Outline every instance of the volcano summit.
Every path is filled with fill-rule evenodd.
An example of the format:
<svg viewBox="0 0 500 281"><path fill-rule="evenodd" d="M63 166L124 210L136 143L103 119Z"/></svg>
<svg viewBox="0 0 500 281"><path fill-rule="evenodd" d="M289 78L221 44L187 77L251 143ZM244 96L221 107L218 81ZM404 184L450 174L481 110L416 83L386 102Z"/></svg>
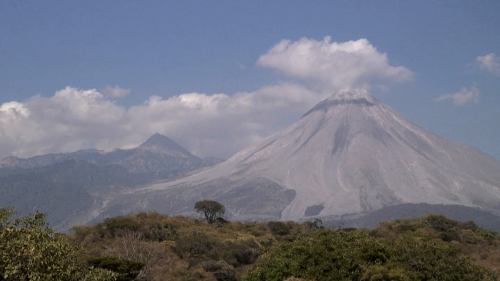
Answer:
<svg viewBox="0 0 500 281"><path fill-rule="evenodd" d="M111 200L101 215L111 215L133 211L153 209L171 214L190 213L195 201L205 198L217 200L225 204L232 218L241 219L273 219L298 220L309 217L337 217L347 214L365 214L387 207L410 203L419 204L458 205L480 209L496 215L500 214L500 164L494 159L473 148L450 142L411 123L365 91L345 91L334 95L316 105L292 125L260 142L241 151L222 163L177 180L157 183L138 189L129 190Z"/></svg>

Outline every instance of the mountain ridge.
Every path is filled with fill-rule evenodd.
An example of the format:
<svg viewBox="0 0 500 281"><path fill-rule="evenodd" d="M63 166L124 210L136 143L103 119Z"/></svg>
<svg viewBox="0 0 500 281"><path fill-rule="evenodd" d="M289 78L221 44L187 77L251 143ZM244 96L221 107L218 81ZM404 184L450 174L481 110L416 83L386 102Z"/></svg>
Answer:
<svg viewBox="0 0 500 281"><path fill-rule="evenodd" d="M224 162L177 180L157 183L120 195L116 201L126 202L127 208L123 208L123 204L110 204L106 214L121 213L133 210L156 209L169 213L190 213L178 201L189 207L199 197L221 200L235 218L262 218L261 208L266 208L256 203L260 201L282 202L276 205L283 207L278 216L274 210L270 217L276 219L295 220L304 218L309 207L323 206L316 216L324 216L371 212L389 206L407 203L454 204L478 208L500 215L500 164L493 158L475 149L448 141L408 121L365 91L355 91L336 94L316 105L293 124L260 142L242 150ZM266 195L260 186L269 186ZM293 198L282 195L294 192ZM247 189L241 190L242 183L248 185ZM176 199L175 205L169 202ZM240 200L247 197L247 202ZM133 204L141 201L141 205Z"/></svg>
<svg viewBox="0 0 500 281"><path fill-rule="evenodd" d="M186 158L199 158L171 139L158 133L155 133L142 143L134 148L128 149L115 149L107 152L102 150L94 149L84 149L66 153L50 153L23 158L14 156L8 156L0 159L0 168L11 167L23 168L24 167L33 167L53 164L57 162L65 161L71 159L83 160L100 164L100 162L112 162L109 160L105 160L106 156L114 156L121 153L133 152L140 150L147 150L163 154Z"/></svg>
<svg viewBox="0 0 500 281"><path fill-rule="evenodd" d="M131 149L118 149L108 152L92 149L82 150L70 153L56 153L36 156L28 158L7 157L0 161L0 207L14 207L21 215L38 210L47 212L51 224L60 229L66 228L75 223L81 223L93 218L93 213L103 205L109 196L121 189L132 188L161 179L179 177L197 169L211 165L217 161L210 159L205 160L194 155L172 140L165 136L155 134L138 147Z"/></svg>

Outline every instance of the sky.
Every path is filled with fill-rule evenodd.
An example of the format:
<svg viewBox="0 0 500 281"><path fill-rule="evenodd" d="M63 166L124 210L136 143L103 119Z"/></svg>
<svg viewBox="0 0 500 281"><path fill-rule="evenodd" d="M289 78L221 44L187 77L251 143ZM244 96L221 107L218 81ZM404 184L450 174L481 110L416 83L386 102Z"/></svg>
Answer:
<svg viewBox="0 0 500 281"><path fill-rule="evenodd" d="M500 159L500 10L500 1L229 1L39 1L5 0L0 2L0 157L14 155L23 157L52 152L64 152L90 148L106 149L134 147L155 132L169 136L198 155L226 157L292 123L317 102L342 89L365 88L413 122L453 141L470 145Z"/></svg>

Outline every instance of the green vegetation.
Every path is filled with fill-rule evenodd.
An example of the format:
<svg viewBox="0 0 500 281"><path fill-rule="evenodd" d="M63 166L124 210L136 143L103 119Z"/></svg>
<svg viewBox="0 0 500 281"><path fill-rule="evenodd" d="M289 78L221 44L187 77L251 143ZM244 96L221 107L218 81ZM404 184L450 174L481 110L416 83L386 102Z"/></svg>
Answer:
<svg viewBox="0 0 500 281"><path fill-rule="evenodd" d="M290 231L291 227L285 223L284 222L276 221L269 221L267 225L273 235L280 236L286 235L290 233Z"/></svg>
<svg viewBox="0 0 500 281"><path fill-rule="evenodd" d="M404 220L385 223L373 230L340 229L334 230L324 229L320 221L302 223L286 222L270 222L264 223L246 222L208 223L204 220L175 216L166 216L155 213L144 213L110 218L96 225L75 227L68 235L54 233L47 226L42 215L37 214L12 220L9 210L2 210L0 217L0 280L81 280L154 281L167 280L248 281L267 280L271 281L376 280L497 280L495 275L500 268L500 240L496 233L484 230L471 223L459 223L440 216L430 216L415 220Z"/></svg>
<svg viewBox="0 0 500 281"><path fill-rule="evenodd" d="M223 219L223 216L225 212L225 206L220 203L216 201L208 200L204 200L196 202L194 207L196 211L203 214L207 222L211 224L215 222L219 219Z"/></svg>
<svg viewBox="0 0 500 281"><path fill-rule="evenodd" d="M211 224L203 220L191 218L166 216L155 213L141 213L139 214L110 218L96 225L75 227L70 235L75 245L82 249L81 258L87 261L100 258L114 258L142 263L144 266L138 276L147 280L242 280L245 273L256 261L260 255L276 244L287 241L292 241L302 233L307 233L313 230L309 224L299 224L291 222L285 223L288 233L273 234L269 226L265 223L256 223L228 222L223 224L215 223Z"/></svg>
<svg viewBox="0 0 500 281"><path fill-rule="evenodd" d="M145 265L143 263L130 261L114 257L105 257L103 258L97 258L89 260L88 264L96 268L99 268L111 271L115 273L117 281L131 281L136 279Z"/></svg>
<svg viewBox="0 0 500 281"><path fill-rule="evenodd" d="M94 269L80 262L77 255L77 249L72 246L65 235L54 233L46 224L44 215L39 213L14 219L12 217L12 211L7 209L0 209L0 280L11 281L38 280L43 281L47 280L66 281L88 280L99 281L116 280L116 276L113 272L101 269Z"/></svg>
<svg viewBox="0 0 500 281"><path fill-rule="evenodd" d="M72 238L85 251L88 257L115 257L145 263L141 273L145 280L280 280L469 280L496 280L494 275L500 264L500 240L496 234L479 228L472 223L459 223L440 216L430 216L416 220L405 220L385 223L373 230L328 230L323 228L321 221L308 222L301 224L290 222L245 223L239 222L229 222L225 224L210 224L193 218L163 216L155 213L145 213L109 219L95 226L74 228ZM151 235L153 229L161 229L158 235ZM148 255L142 252L149 248Z"/></svg>
<svg viewBox="0 0 500 281"><path fill-rule="evenodd" d="M393 280L397 281L414 280L467 281L482 280L495 280L494 275L487 270L472 263L467 259L461 256L457 250L444 242L437 241L427 241L408 236L404 236L392 241L372 236L366 231L320 231L307 235L302 236L293 242L280 245L270 250L266 255L262 256L248 275L247 281L281 281L289 277L299 277L309 280L325 281L330 280Z"/></svg>

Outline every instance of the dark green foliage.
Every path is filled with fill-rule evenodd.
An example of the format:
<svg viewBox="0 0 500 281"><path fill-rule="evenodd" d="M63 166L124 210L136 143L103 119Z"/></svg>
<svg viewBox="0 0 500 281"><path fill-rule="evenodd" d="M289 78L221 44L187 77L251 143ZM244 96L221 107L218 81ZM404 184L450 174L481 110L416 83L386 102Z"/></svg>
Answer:
<svg viewBox="0 0 500 281"><path fill-rule="evenodd" d="M212 239L205 234L197 231L194 231L189 234L185 236L178 240L173 248L176 254L183 258L190 257L214 256L213 253L216 247L216 241Z"/></svg>
<svg viewBox="0 0 500 281"><path fill-rule="evenodd" d="M290 233L290 228L286 223L277 221L272 221L267 223L267 225L273 235L281 236L286 235Z"/></svg>
<svg viewBox="0 0 500 281"><path fill-rule="evenodd" d="M391 241L386 240L369 235L366 231L345 231L318 231L303 236L292 242L279 244L265 255L260 257L255 266L249 273L246 280L251 281L280 281L293 276L315 281L338 280L427 280L454 281L495 280L491 272L473 264L468 260L460 256L457 250L443 242L437 241L428 241L407 237Z"/></svg>
<svg viewBox="0 0 500 281"><path fill-rule="evenodd" d="M178 256L184 258L189 258L197 260L219 260L231 265L237 267L254 263L260 254L259 246L252 240L247 240L227 241L223 242L215 239L200 232L192 232L177 240L173 249ZM205 265L210 267L210 263Z"/></svg>
<svg viewBox="0 0 500 281"><path fill-rule="evenodd" d="M479 230L477 226L472 222L467 222L463 223L451 220L443 216L437 215L431 215L424 218L424 223L430 227L438 232L441 240L449 242L452 241L461 241L463 237L460 234L462 230L467 229L475 231Z"/></svg>
<svg viewBox="0 0 500 281"><path fill-rule="evenodd" d="M77 250L69 243L64 235L56 233L47 226L44 214L39 213L14 219L11 218L12 211L4 209L0 209L0 280L7 281L49 280L66 281L88 280L101 281L115 280L113 273L102 270L92 270L87 267L78 259Z"/></svg>
<svg viewBox="0 0 500 281"><path fill-rule="evenodd" d="M106 219L106 220L96 226L101 237L110 238L119 237L127 233L134 232L139 234L141 238L145 240L156 241L174 240L177 236L176 227L172 224L158 219L159 215L155 213L140 213L133 216L120 216ZM74 233L84 229L75 228Z"/></svg>
<svg viewBox="0 0 500 281"><path fill-rule="evenodd" d="M419 227L418 225L413 223L409 223L398 221L396 222L398 223L396 227L398 232L412 232L418 229Z"/></svg>
<svg viewBox="0 0 500 281"><path fill-rule="evenodd" d="M361 278L362 281L409 281L413 280L406 271L400 268L391 268L390 266L378 265L371 265L366 267L362 277Z"/></svg>
<svg viewBox="0 0 500 281"><path fill-rule="evenodd" d="M144 266L144 264L142 263L121 259L117 257L104 257L92 259L88 261L89 265L95 268L100 268L108 270L117 273L117 281L130 281L134 280L139 274Z"/></svg>
<svg viewBox="0 0 500 281"><path fill-rule="evenodd" d="M314 228L319 229L324 229L324 224L322 220L318 218L317 218L313 220L313 224Z"/></svg>
<svg viewBox="0 0 500 281"><path fill-rule="evenodd" d="M260 254L260 249L258 245L252 240L241 240L239 241L226 242L221 245L217 247L217 256L223 259L230 264L236 267L244 265L253 264L256 260Z"/></svg>
<svg viewBox="0 0 500 281"><path fill-rule="evenodd" d="M176 238L177 236L176 228L172 224L165 222L153 222L149 224L147 224L144 228L140 229L143 231L145 239L153 241L159 241L172 240Z"/></svg>
<svg viewBox="0 0 500 281"><path fill-rule="evenodd" d="M437 215L433 215L426 217L425 222L427 224L432 228L438 231L448 231L452 229L457 227L459 224L458 222L451 220L443 216Z"/></svg>
<svg viewBox="0 0 500 281"><path fill-rule="evenodd" d="M258 249L258 245L256 245L254 241L242 241L237 243L233 243L230 247L232 255L237 263L233 264L237 266L240 265L244 265L253 264L256 260L260 254L260 252Z"/></svg>
<svg viewBox="0 0 500 281"><path fill-rule="evenodd" d="M225 212L225 207L220 203L216 201L208 200L204 200L196 202L194 207L196 211L203 214L208 223L212 223L216 222L218 218L222 218Z"/></svg>
<svg viewBox="0 0 500 281"><path fill-rule="evenodd" d="M228 222L230 222L225 219L221 217L217 217L219 218L216 218L215 222L218 226L222 226L228 223Z"/></svg>
<svg viewBox="0 0 500 281"><path fill-rule="evenodd" d="M472 230L474 231L479 230L479 228L476 224L476 223L472 221L469 221L462 223L463 228Z"/></svg>
<svg viewBox="0 0 500 281"><path fill-rule="evenodd" d="M462 222L454 221L440 215L430 215L417 220L399 220L392 222L384 223L375 231L380 232L385 228L389 228L392 232L396 232L398 234L410 234L415 235L425 227L430 229L436 237L446 242L456 241L470 243L476 243L480 240L486 240L493 241L497 235L493 232L479 228L474 222Z"/></svg>
<svg viewBox="0 0 500 281"><path fill-rule="evenodd" d="M81 247L87 249L84 255L86 261L98 257L114 256L146 263L139 277L152 281L169 280L246 280L284 280L317 281L332 280L411 281L415 280L444 281L458 280L485 281L494 280L492 273L477 265L486 266L498 272L500 268L498 248L500 240L496 234L482 229L471 223L454 222L441 217L430 216L419 219L388 222L370 231L351 229L330 230L321 228L321 223L310 222L302 224L290 222L227 222L223 224L208 224L199 219L166 216L155 213L141 213L114 220L110 220L94 226L80 227L73 237ZM445 238L450 234L454 234L455 238ZM135 253L126 252L134 248Z"/></svg>
<svg viewBox="0 0 500 281"><path fill-rule="evenodd" d="M217 281L235 281L237 280L235 275L234 268L223 260L216 261L212 260L209 260L201 263L203 269L208 272L212 272Z"/></svg>
<svg viewBox="0 0 500 281"><path fill-rule="evenodd" d="M231 266L226 262L222 260L217 261L213 260L209 260L201 263L202 268L206 271L209 272L213 272L226 268Z"/></svg>
<svg viewBox="0 0 500 281"><path fill-rule="evenodd" d="M237 279L233 270L223 269L224 270L217 271L213 273L217 281L237 281Z"/></svg>
<svg viewBox="0 0 500 281"><path fill-rule="evenodd" d="M305 225L310 229L314 230L323 229L325 228L322 220L318 218L313 219L315 220L309 221L307 221L303 224Z"/></svg>
<svg viewBox="0 0 500 281"><path fill-rule="evenodd" d="M402 265L412 278L412 280L434 280L451 281L458 280L470 281L479 280L496 280L493 274L485 269L475 265L468 259L462 257L457 249L451 245L437 240L426 241L409 237L405 237L394 242L393 246L391 260Z"/></svg>
<svg viewBox="0 0 500 281"><path fill-rule="evenodd" d="M110 235L110 237L115 237L120 235L126 232L134 232L140 229L140 224L132 218L123 216L124 217L115 217L106 219L100 226L100 230L103 235Z"/></svg>

